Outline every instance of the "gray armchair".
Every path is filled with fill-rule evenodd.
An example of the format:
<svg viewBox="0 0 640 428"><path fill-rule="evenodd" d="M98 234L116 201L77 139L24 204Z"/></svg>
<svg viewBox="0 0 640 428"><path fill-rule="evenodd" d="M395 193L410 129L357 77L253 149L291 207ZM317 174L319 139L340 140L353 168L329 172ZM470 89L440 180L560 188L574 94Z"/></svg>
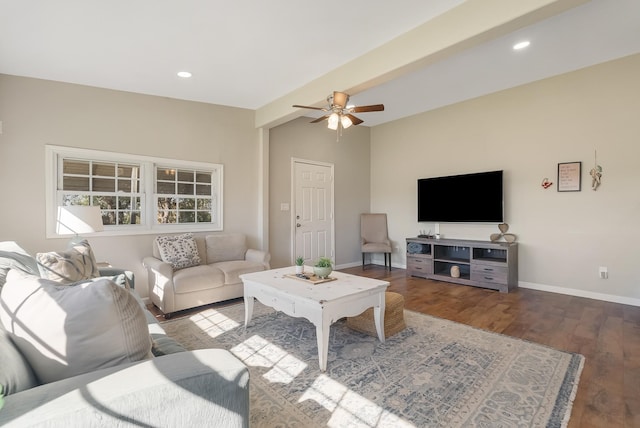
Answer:
<svg viewBox="0 0 640 428"><path fill-rule="evenodd" d="M387 223L387 216L383 213L375 213L371 214L361 214L361 246L363 269L365 264L365 253L384 253L385 269L387 266L387 256L388 258L388 269L391 270L391 261L392 245L388 236Z"/></svg>

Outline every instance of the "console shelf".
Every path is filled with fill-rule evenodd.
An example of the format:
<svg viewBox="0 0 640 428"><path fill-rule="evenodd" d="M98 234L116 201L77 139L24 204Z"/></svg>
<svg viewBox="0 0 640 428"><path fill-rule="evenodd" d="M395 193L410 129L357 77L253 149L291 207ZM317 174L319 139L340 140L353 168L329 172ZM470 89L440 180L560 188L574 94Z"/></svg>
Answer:
<svg viewBox="0 0 640 428"><path fill-rule="evenodd" d="M497 290L501 292L507 292L516 288L518 283L517 258L518 247L516 243L447 239L415 238L407 238L407 275ZM455 265L459 271L459 276L453 277L450 272Z"/></svg>

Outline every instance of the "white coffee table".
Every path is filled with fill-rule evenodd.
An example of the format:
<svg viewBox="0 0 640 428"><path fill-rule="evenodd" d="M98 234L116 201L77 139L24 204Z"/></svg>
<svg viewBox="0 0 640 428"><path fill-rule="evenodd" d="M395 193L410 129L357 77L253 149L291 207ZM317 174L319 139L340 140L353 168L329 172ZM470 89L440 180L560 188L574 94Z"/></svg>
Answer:
<svg viewBox="0 0 640 428"><path fill-rule="evenodd" d="M252 317L254 298L266 305L293 317L303 317L312 322L316 327L320 371L326 371L330 325L341 318L358 315L370 307L374 307L374 319L378 336L381 342L385 342L384 327L385 292L390 282L337 272L332 272L330 276L336 280L319 284L312 284L302 280L284 276L294 274L295 266L240 275L244 285L245 319L245 330ZM312 267L305 267L305 272L310 275Z"/></svg>

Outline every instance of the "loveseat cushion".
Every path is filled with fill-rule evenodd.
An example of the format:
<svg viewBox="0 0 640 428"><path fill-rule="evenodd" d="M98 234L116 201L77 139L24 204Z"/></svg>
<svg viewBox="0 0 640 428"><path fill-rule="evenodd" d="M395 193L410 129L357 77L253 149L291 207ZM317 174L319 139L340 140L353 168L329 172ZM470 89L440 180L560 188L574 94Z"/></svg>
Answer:
<svg viewBox="0 0 640 428"><path fill-rule="evenodd" d="M223 286L225 277L222 271L210 265L199 265L201 266L196 266L174 272L173 280L174 290L176 294L187 293L203 290L211 289Z"/></svg>
<svg viewBox="0 0 640 428"><path fill-rule="evenodd" d="M91 248L87 240L81 240L77 242L70 242L65 252L59 252L37 253L36 257L42 277L63 284L69 284L80 281L99 277L99 271L95 257Z"/></svg>
<svg viewBox="0 0 640 428"><path fill-rule="evenodd" d="M205 236L207 259L207 264L209 264L233 260L244 260L247 249L246 240L246 235L239 233L223 233L219 234L216 234Z"/></svg>
<svg viewBox="0 0 640 428"><path fill-rule="evenodd" d="M7 395L22 391L37 386L39 383L28 362L18 349L11 339L8 332L0 324L0 385L5 395Z"/></svg>
<svg viewBox="0 0 640 428"><path fill-rule="evenodd" d="M165 235L156 237L155 239L162 261L169 264L176 270L199 265L201 261L198 251L195 239L192 233L187 233L179 235Z"/></svg>
<svg viewBox="0 0 640 428"><path fill-rule="evenodd" d="M265 270L265 266L261 263L241 260L236 260L232 261L228 261L216 263L211 266L217 268L224 273L224 284L227 285L240 283L243 281L239 277L240 275L250 273L257 272Z"/></svg>
<svg viewBox="0 0 640 428"><path fill-rule="evenodd" d="M151 341L146 319L142 308L130 292L107 279L101 279L76 285L62 285L55 282L11 270L7 277L7 281L0 294L0 321L30 365L40 381L46 383L99 369L113 366L128 362L151 358Z"/></svg>

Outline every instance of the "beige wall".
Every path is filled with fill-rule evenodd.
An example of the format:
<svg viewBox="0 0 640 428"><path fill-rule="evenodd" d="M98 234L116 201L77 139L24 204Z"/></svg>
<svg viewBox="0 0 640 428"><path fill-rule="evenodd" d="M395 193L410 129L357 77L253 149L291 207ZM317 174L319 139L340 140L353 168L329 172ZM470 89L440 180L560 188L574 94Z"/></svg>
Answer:
<svg viewBox="0 0 640 428"><path fill-rule="evenodd" d="M247 110L95 88L13 76L0 75L0 120L3 124L3 132L0 136L0 180L2 184L3 208L0 212L0 241L15 240L31 253L64 249L67 239L45 239L45 225L45 144L50 144L186 160L220 163L224 165L224 231L245 231L254 247L261 242L258 226L259 153L253 111ZM109 261L115 266L131 269L136 273L138 289L141 295L146 296L146 277L141 262L143 256L150 254L152 235L97 237L89 239L99 261Z"/></svg>
<svg viewBox="0 0 640 428"><path fill-rule="evenodd" d="M309 124L311 119L302 117L270 130L270 158L269 191L270 197L269 224L270 249L272 257L272 267L280 267L292 264L293 257L291 253L292 225L291 215L293 211L280 211L281 203L291 203L291 162L294 158L334 164L336 265L356 264L360 258L360 213L368 212L370 203L369 194L370 155L369 148L370 129L363 126L354 126L344 131L339 141L336 141L336 133L327 129L326 124Z"/></svg>
<svg viewBox="0 0 640 428"><path fill-rule="evenodd" d="M505 171L505 215L511 231L519 236L519 279L524 286L635 304L640 304L640 269L638 245L640 241L640 78L640 54L523 86L375 127L371 132L371 210L389 213L391 239L402 243L401 255L404 264L404 238L416 236L419 230L434 230L435 224L419 224L416 220L416 182L417 178L501 169ZM569 193L556 192L557 163L582 161L582 191ZM498 231L496 225L441 224L440 231L447 238L488 239L490 234ZM589 171L594 166L594 150L603 169L602 186L596 191L591 190ZM609 280L598 279L599 266L609 267ZM545 191L540 184L545 176L555 183Z"/></svg>
<svg viewBox="0 0 640 428"><path fill-rule="evenodd" d="M335 164L336 263L348 265L359 264L359 213L364 212L388 212L391 238L395 244L394 264L404 266L404 239L435 226L416 222L416 179L424 177L500 169L505 170L506 220L520 240L520 277L521 285L640 305L640 278L635 243L640 241L640 198L639 185L640 133L640 54L372 128L350 127L336 143L335 134L321 124L311 124L303 117L269 131L269 245L274 267L291 264L291 211L280 211L281 202L291 203L291 157ZM0 120L4 125L0 140L0 179L4 196L0 219L0 240L16 240L31 253L63 249L67 239L45 239L44 203L45 199L44 146L50 144L225 164L224 230L247 232L252 245L260 247L262 228L259 132L253 127L253 111L4 75L0 75ZM99 259L135 271L142 296L146 295L146 278L140 262L149 251L153 235L90 238ZM539 184L545 176L555 182L558 162L583 161L582 192L558 193L554 186L544 191ZM494 226L442 224L439 231L448 238L485 239L498 229ZM595 149L604 171L602 186L595 192L590 189L590 170ZM609 280L598 280L598 266L609 267Z"/></svg>

